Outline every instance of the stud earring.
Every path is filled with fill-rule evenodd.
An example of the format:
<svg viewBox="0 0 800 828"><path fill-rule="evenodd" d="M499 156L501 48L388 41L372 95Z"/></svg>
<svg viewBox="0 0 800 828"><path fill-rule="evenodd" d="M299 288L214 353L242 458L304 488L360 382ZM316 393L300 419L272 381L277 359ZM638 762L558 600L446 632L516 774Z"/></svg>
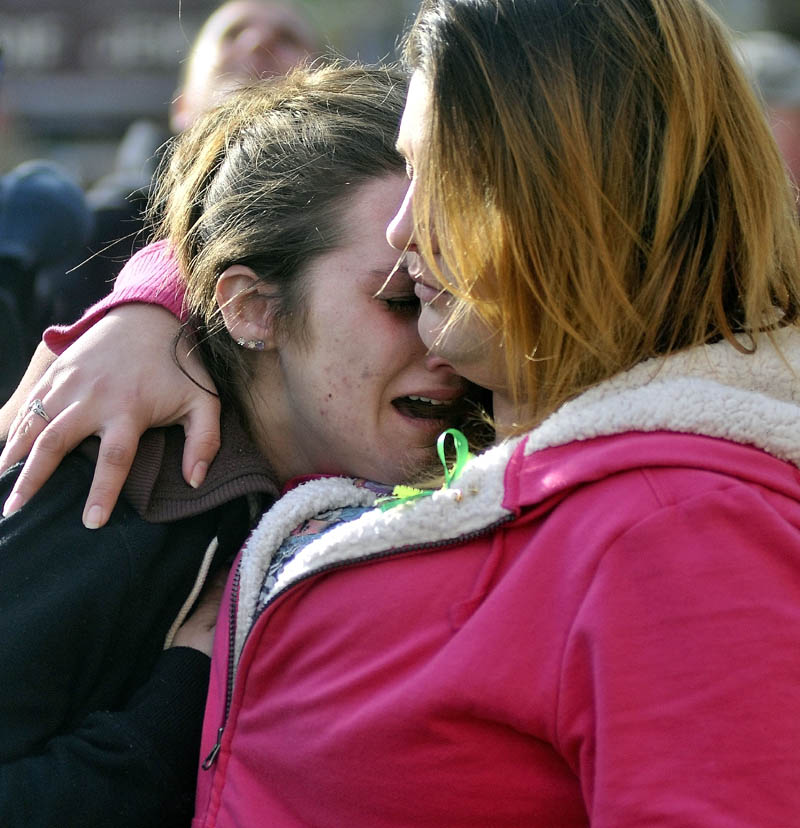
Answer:
<svg viewBox="0 0 800 828"><path fill-rule="evenodd" d="M265 346L264 340L250 339L238 338L236 341L239 346L249 350L262 351Z"/></svg>

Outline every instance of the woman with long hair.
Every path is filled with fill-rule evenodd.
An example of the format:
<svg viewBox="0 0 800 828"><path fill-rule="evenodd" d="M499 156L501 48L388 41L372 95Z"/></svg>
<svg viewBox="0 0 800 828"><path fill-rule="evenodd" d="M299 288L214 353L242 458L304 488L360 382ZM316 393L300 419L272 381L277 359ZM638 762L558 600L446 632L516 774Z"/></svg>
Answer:
<svg viewBox="0 0 800 828"><path fill-rule="evenodd" d="M411 184L387 237L404 255L422 305L418 329L428 348L464 376L492 390L499 445L448 468L443 488L400 489L366 513L317 537L312 526L320 510L365 502L359 486L342 479L312 481L281 498L249 538L229 584L217 631L204 733L195 825L238 825L256 819L280 825L786 826L799 813L800 679L800 335L797 330L800 248L793 193L762 111L737 64L723 26L700 0L428 0L410 30L404 50L412 75L399 137ZM278 572L269 572L300 532L312 537Z"/></svg>

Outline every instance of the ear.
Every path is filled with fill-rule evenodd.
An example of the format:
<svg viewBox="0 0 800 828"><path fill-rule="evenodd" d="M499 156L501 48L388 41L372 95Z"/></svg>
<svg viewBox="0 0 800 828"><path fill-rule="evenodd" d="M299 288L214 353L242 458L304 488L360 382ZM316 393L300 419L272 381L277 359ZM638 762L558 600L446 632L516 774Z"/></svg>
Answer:
<svg viewBox="0 0 800 828"><path fill-rule="evenodd" d="M232 338L240 342L259 343L257 350L271 349L276 347L276 337L273 324L273 309L276 298L264 294L267 288L252 269L243 265L232 265L221 274L216 284L216 299L226 326ZM252 344L244 347L254 348Z"/></svg>

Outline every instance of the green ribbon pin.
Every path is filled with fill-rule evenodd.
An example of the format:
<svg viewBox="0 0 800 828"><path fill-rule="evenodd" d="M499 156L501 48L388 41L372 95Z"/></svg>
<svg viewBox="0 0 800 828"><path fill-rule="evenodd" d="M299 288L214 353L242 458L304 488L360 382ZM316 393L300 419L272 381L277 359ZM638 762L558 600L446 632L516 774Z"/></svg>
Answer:
<svg viewBox="0 0 800 828"><path fill-rule="evenodd" d="M445 482L441 488L446 490L460 476L466 463L470 460L472 456L466 436L459 430L454 428L449 428L439 435L437 442L437 452L444 469ZM398 485L393 488L391 495L376 499L375 504L383 511L432 495L435 490L431 489L421 489L406 485ZM456 454L455 460L452 467L448 468L446 453L447 437L452 438Z"/></svg>

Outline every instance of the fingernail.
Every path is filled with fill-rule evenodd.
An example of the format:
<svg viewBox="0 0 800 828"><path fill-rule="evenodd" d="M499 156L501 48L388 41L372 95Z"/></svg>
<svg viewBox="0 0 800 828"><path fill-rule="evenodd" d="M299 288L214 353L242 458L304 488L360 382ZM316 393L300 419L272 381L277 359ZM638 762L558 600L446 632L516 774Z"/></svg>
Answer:
<svg viewBox="0 0 800 828"><path fill-rule="evenodd" d="M5 502L3 508L2 513L5 518L17 511L23 506L25 501L21 494L14 492L12 493Z"/></svg>
<svg viewBox="0 0 800 828"><path fill-rule="evenodd" d="M204 461L199 461L193 469L190 481L190 486L197 489L203 482L205 480L208 468L208 463Z"/></svg>
<svg viewBox="0 0 800 828"><path fill-rule="evenodd" d="M96 529L100 527L103 515L103 509L98 505L94 505L89 508L83 519L84 526L88 529Z"/></svg>

